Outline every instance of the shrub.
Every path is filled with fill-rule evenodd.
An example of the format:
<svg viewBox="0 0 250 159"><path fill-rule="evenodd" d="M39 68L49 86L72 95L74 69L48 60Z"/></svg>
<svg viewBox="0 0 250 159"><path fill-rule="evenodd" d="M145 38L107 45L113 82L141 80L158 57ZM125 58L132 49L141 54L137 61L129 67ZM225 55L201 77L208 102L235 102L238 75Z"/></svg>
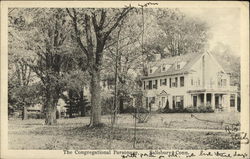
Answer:
<svg viewBox="0 0 250 159"><path fill-rule="evenodd" d="M111 113L114 106L113 99L114 98L102 98L101 102L102 108L102 115L109 114Z"/></svg>
<svg viewBox="0 0 250 159"><path fill-rule="evenodd" d="M44 119L45 117L44 113L36 112L38 113L28 113L28 118L35 119Z"/></svg>
<svg viewBox="0 0 250 159"><path fill-rule="evenodd" d="M198 108L198 112L201 113L209 113L214 112L214 111L211 106L199 106Z"/></svg>
<svg viewBox="0 0 250 159"><path fill-rule="evenodd" d="M174 109L165 108L160 112L165 113L210 113L214 112L214 111L211 106L201 106L197 107L189 106L183 109L178 108Z"/></svg>
<svg viewBox="0 0 250 159"><path fill-rule="evenodd" d="M192 106L187 106L189 107L184 108L187 113L198 113L199 112L198 109Z"/></svg>
<svg viewBox="0 0 250 159"><path fill-rule="evenodd" d="M136 111L136 107L130 106L128 107L125 109L124 108L124 113L134 113ZM142 107L138 107L138 113L148 113L149 112L146 108Z"/></svg>

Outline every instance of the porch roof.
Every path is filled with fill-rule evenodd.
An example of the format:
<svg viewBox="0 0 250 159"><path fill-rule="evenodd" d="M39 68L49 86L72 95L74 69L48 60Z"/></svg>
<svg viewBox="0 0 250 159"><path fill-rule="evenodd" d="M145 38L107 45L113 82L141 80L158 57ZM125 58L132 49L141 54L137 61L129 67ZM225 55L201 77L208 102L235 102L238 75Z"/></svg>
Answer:
<svg viewBox="0 0 250 159"><path fill-rule="evenodd" d="M210 93L221 94L236 93L237 93L237 91L227 90L222 90L208 89L198 89L196 90L188 90L187 93Z"/></svg>

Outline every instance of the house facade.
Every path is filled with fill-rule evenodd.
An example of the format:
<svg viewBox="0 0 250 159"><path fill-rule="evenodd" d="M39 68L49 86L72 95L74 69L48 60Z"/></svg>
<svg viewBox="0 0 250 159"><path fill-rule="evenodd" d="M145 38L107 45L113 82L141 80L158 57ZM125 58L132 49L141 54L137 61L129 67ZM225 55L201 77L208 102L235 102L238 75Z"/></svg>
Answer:
<svg viewBox="0 0 250 159"><path fill-rule="evenodd" d="M194 53L177 56L165 59L159 59L154 62L150 63L148 69L148 75L142 77L143 84L142 89L146 98L145 101L147 109L156 110L167 106L171 109L179 109L187 107L191 107L208 106L212 107L216 111L237 111L237 86L230 86L230 77L216 60L213 55L208 52L202 54L198 54Z"/></svg>

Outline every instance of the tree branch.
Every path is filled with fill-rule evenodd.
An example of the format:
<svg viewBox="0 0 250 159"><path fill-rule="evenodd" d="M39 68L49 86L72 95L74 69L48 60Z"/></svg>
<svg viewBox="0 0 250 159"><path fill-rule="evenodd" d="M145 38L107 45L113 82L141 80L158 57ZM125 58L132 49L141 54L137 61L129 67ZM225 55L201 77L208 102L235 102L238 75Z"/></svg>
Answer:
<svg viewBox="0 0 250 159"><path fill-rule="evenodd" d="M133 8L131 7L126 7L128 8L124 8L119 17L118 17L116 21L110 29L105 33L104 40L106 41L111 32L118 26L120 22Z"/></svg>
<svg viewBox="0 0 250 159"><path fill-rule="evenodd" d="M76 12L74 8L73 9L73 15L71 14L68 8L66 8L66 10L69 15L72 19L75 32L77 41L80 47L86 55L88 59L89 57L89 55L87 50L83 44L80 37L80 32L78 28L77 19Z"/></svg>

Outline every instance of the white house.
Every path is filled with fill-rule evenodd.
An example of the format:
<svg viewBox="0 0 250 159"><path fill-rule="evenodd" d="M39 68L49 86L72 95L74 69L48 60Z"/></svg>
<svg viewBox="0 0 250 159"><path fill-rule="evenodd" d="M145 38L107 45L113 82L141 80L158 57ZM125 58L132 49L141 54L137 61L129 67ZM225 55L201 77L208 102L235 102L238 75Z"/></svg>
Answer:
<svg viewBox="0 0 250 159"><path fill-rule="evenodd" d="M146 107L155 110L166 107L167 102L170 109L177 108L194 107L203 106L201 105L211 106L214 110L231 111L237 111L237 86L230 86L230 77L216 60L213 55L208 52L205 53L201 54L194 53L177 56L164 59L159 59L149 64L148 75L142 77L143 84L142 89L146 97Z"/></svg>

